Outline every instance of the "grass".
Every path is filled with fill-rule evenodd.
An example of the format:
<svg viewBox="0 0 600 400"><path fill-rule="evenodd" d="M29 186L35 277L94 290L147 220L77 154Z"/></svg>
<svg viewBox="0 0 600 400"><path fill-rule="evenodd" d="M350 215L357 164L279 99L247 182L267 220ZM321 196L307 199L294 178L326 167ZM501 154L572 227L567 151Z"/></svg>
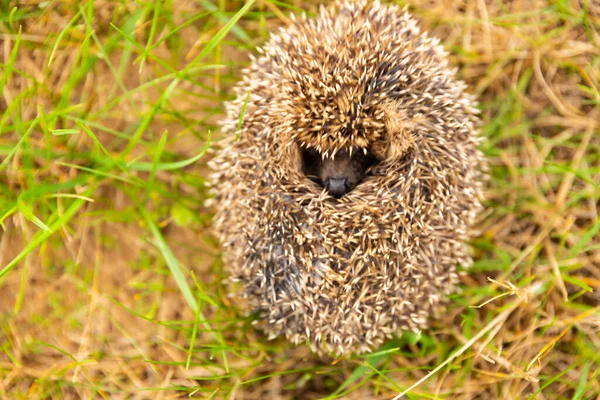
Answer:
<svg viewBox="0 0 600 400"><path fill-rule="evenodd" d="M303 345L293 347L283 339L269 340L252 326L252 318L241 315L228 295L227 273L210 230L211 210L205 207L207 167L212 142L219 141L218 123L223 106L255 47L265 42L269 33L286 24L288 12L317 11L315 1L181 1L133 2L0 1L0 398L265 398L391 398L407 390L406 399L591 399L600 397L600 218L600 7L593 0L473 1L411 1L410 10L433 35L442 38L461 79L479 96L484 140L481 146L490 162L486 209L479 222L480 235L473 241L475 261L445 314L433 320L431 330L394 338L373 354L341 360L319 359Z"/></svg>

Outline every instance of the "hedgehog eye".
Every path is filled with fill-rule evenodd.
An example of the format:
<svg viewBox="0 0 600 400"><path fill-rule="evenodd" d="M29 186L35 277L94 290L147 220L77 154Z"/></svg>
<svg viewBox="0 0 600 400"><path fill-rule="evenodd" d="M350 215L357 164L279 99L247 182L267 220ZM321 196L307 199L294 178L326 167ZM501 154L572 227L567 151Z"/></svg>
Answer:
<svg viewBox="0 0 600 400"><path fill-rule="evenodd" d="M307 148L301 148L302 162L302 172L309 178L314 181L318 183L318 175L320 167L322 160L321 155L316 150Z"/></svg>
<svg viewBox="0 0 600 400"><path fill-rule="evenodd" d="M315 149L301 149L302 155L302 172L311 180L327 190L335 198L340 198L355 188L365 177L368 170L380 161L370 150L358 149L353 149L352 152L345 150L338 151L334 158L324 157Z"/></svg>

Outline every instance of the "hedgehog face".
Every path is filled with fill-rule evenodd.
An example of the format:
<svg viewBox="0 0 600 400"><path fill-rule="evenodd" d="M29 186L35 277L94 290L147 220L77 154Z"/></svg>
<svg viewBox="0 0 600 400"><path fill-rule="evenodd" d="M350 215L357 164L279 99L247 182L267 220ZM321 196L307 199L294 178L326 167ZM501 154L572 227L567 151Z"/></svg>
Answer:
<svg viewBox="0 0 600 400"><path fill-rule="evenodd" d="M313 149L302 149L302 169L304 174L311 179L327 190L334 198L339 199L357 186L364 178L370 168L378 163L379 160L375 157L371 151L367 149L352 149L348 150L343 149L330 156L325 156Z"/></svg>

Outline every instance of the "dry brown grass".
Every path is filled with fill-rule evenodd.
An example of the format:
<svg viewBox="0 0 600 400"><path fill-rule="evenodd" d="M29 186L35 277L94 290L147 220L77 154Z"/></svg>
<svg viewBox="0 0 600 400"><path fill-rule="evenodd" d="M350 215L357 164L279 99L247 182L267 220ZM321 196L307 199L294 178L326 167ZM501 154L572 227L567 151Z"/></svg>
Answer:
<svg viewBox="0 0 600 400"><path fill-rule="evenodd" d="M97 1L92 3L19 1L17 12L10 14L14 1L0 4L0 87L5 81L0 101L0 271L0 398L168 398L180 396L227 398L315 398L348 392L345 398L390 398L426 377L408 396L414 398L491 399L600 399L600 241L598 215L600 192L600 3L594 0L519 1L481 0L412 1L410 9L426 29L443 40L460 75L480 97L485 141L482 148L491 160L487 210L480 220L481 235L474 243L476 264L463 279L463 292L455 297L448 312L419 337L405 336L386 345L390 352L335 362L316 358L304 346L292 347L283 340L269 341L230 305L216 247L209 234L210 210L203 208L205 159L181 169L150 171L130 162L172 162L199 154L221 113L221 104L248 59L244 54L265 40L266 32L283 23L287 12L279 3L257 2L238 24L246 34L231 32L200 60L193 60L243 4L222 2L223 12L202 16L149 51L143 50L186 21L202 13L207 2L185 1L150 4ZM156 243L162 237L179 262L202 312L196 316L167 266L170 253ZM33 249L25 250L43 233L43 223L56 232ZM167 88L187 64L196 69L181 74L171 93ZM294 7L315 11L315 3L295 1ZM84 127L90 130L107 151L100 150ZM142 71L136 56L147 54ZM442 364L440 371L428 378L427 373ZM221 69L208 68L214 63L227 65ZM12 267L12 259L27 255ZM129 28L132 40L123 38Z"/></svg>

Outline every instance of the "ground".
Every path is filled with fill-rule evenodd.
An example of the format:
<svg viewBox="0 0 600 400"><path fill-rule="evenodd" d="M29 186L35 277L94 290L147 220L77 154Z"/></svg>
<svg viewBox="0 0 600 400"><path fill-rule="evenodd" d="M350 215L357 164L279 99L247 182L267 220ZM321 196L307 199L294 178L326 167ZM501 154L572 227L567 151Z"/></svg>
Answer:
<svg viewBox="0 0 600 400"><path fill-rule="evenodd" d="M410 388L407 399L600 399L600 219L600 3L596 0L476 0L411 1L408 8L427 31L441 39L458 74L480 100L482 149L490 163L484 212L480 217L472 244L475 263L461 278L461 291L452 298L446 313L433 319L431 329L391 340L375 353L338 360L317 357L306 345L292 346L282 338L268 340L231 301L218 246L210 231L211 209L205 206L207 170L224 105L255 48L266 41L269 32L289 23L289 13L316 12L317 2L177 0L151 2L113 1L0 1L0 399L141 398L391 398Z"/></svg>

